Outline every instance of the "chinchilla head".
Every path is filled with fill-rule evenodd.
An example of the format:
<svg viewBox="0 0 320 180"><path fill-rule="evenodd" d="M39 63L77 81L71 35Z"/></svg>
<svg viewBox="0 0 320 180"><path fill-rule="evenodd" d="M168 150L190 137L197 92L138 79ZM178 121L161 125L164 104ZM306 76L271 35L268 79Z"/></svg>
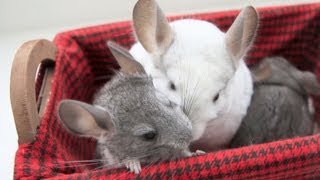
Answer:
<svg viewBox="0 0 320 180"><path fill-rule="evenodd" d="M285 86L295 91L300 94L304 95L313 94L320 94L320 86L317 80L317 77L312 73L308 71L302 71L296 68L283 57L272 57L268 58L265 58L256 66L251 69L253 79L256 83L280 85Z"/></svg>
<svg viewBox="0 0 320 180"><path fill-rule="evenodd" d="M108 46L118 62L122 70L118 74L95 94L93 105L73 100L65 100L60 103L58 113L65 127L71 132L77 135L96 138L98 141L97 149L100 156L107 161L104 164L121 162L132 159L137 159L141 162L152 162L171 158L178 157L182 151L187 149L191 139L191 123L178 106L170 101L154 88L151 77L147 76L141 64L134 60L127 51L115 43L109 42Z"/></svg>
<svg viewBox="0 0 320 180"><path fill-rule="evenodd" d="M234 75L240 65L244 65L242 58L243 58L251 45L254 39L258 25L258 16L256 10L252 7L247 7L242 10L227 32L225 33L220 30L214 25L206 21L187 19L179 20L169 23L163 13L154 0L139 0L134 8L133 15L133 24L135 31L137 42L130 50L131 54L145 67L147 73L152 76L155 87L165 94L171 100L178 104L188 116L193 123L205 123L210 120L215 119L223 108L228 98L225 92L229 81Z"/></svg>

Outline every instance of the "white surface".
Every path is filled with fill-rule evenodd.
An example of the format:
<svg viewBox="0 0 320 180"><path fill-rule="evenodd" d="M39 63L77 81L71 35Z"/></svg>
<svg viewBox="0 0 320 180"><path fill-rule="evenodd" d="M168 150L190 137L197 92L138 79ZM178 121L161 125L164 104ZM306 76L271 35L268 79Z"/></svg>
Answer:
<svg viewBox="0 0 320 180"><path fill-rule="evenodd" d="M57 32L84 26L97 24L124 19L130 19L133 6L136 0L97 0L93 1L83 0L57 0L53 1L41 0L30 0L26 1L10 0L1 0L0 3L0 81L1 86L0 97L1 120L0 133L1 142L0 155L1 162L0 171L0 175L1 179L12 179L13 173L14 156L17 148L17 137L11 109L9 93L9 82L12 60L17 49L23 42L34 39L45 38L51 40ZM158 0L160 5L167 14L177 14L187 12L214 11L216 10L240 8L246 5L263 6L309 2L320 2L319 0L272 0L268 1L248 0L240 0L236 1L232 0L219 1L215 0L177 0L173 2L172 0Z"/></svg>

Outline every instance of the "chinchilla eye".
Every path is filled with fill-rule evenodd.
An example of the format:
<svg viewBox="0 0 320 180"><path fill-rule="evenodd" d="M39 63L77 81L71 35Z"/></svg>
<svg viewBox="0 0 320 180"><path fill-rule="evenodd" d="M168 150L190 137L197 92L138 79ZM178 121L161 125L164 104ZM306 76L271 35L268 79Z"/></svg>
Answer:
<svg viewBox="0 0 320 180"><path fill-rule="evenodd" d="M175 84L171 81L170 80L169 86L171 90L175 91L176 89L176 88Z"/></svg>
<svg viewBox="0 0 320 180"><path fill-rule="evenodd" d="M146 133L142 135L144 139L144 140L149 141L155 139L156 135L156 133L152 131L147 133Z"/></svg>
<svg viewBox="0 0 320 180"><path fill-rule="evenodd" d="M213 98L213 102L216 102L219 98L219 93Z"/></svg>

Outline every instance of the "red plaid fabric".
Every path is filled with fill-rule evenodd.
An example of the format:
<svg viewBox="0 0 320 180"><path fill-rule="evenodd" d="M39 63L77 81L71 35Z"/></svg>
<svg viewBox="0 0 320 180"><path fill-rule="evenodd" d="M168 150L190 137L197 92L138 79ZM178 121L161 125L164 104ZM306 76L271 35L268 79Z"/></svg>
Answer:
<svg viewBox="0 0 320 180"><path fill-rule="evenodd" d="M238 179L288 179L295 178L306 179L320 177L320 135L292 139L241 148L209 153L203 156L187 158L143 167L142 173L138 175L130 173L123 168L110 170L104 169L96 169L95 164L76 162L80 160L86 160L94 158L95 140L76 137L67 133L61 126L57 119L56 112L57 105L62 99L69 98L90 102L95 91L112 76L112 70L118 67L106 46L106 41L111 39L126 47L130 47L134 41L131 25L128 21L85 28L62 33L57 35L54 41L58 48L53 85L49 102L34 141L29 144L20 145L16 153L14 179L34 179L47 178L70 179L195 179L211 179L215 178ZM314 71L319 77L320 71L320 4L309 4L296 6L263 8L258 9L261 20L260 27L256 41L247 58L247 62L250 66L266 56L281 55L288 59L300 69ZM235 18L239 11L228 11L226 12L194 14L170 18L171 20L186 17L206 20L214 23L224 30L228 28ZM316 110L316 118L320 119L320 97L314 97Z"/></svg>

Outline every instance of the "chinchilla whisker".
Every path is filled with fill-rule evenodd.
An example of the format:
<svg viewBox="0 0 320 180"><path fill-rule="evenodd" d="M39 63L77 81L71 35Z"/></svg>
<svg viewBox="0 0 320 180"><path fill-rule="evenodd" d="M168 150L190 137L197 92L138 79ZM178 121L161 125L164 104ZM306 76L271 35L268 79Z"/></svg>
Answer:
<svg viewBox="0 0 320 180"><path fill-rule="evenodd" d="M157 163L157 161L152 161L150 162L149 162L143 167L148 168Z"/></svg>
<svg viewBox="0 0 320 180"><path fill-rule="evenodd" d="M159 152L160 148L156 148L154 149L153 149L147 152L148 153L140 154L136 154L130 157L138 159L152 155L157 154L155 153Z"/></svg>
<svg viewBox="0 0 320 180"><path fill-rule="evenodd" d="M116 163L108 164L104 164L93 169L91 170L93 171L105 168L108 169L119 167L123 166L124 164L125 166L125 162L118 162Z"/></svg>
<svg viewBox="0 0 320 180"><path fill-rule="evenodd" d="M190 100L191 98L190 103L188 109L188 115L191 115L192 114L194 110L193 107L197 98L196 97L199 92L200 88L199 89L200 85L199 87L200 81L200 79L198 79L198 80L191 95L190 96Z"/></svg>
<svg viewBox="0 0 320 180"><path fill-rule="evenodd" d="M91 166L100 164L100 162L93 162L89 163L77 164L67 164L60 166L63 167L78 167L87 166Z"/></svg>
<svg viewBox="0 0 320 180"><path fill-rule="evenodd" d="M95 171L103 168L107 166L106 165L102 165L97 167L93 169L91 170L94 171Z"/></svg>
<svg viewBox="0 0 320 180"><path fill-rule="evenodd" d="M139 155L138 155L130 157L130 159L139 159L147 157L154 154L155 153L147 153L149 154Z"/></svg>
<svg viewBox="0 0 320 180"><path fill-rule="evenodd" d="M200 85L200 80L198 77L198 80L195 86L192 94L191 95L191 100L189 110L189 113L192 113L190 111L191 111L194 105L197 98L196 97L199 92L198 91L200 90L199 86L200 88L199 83Z"/></svg>
<svg viewBox="0 0 320 180"><path fill-rule="evenodd" d="M189 81L191 72L190 68L190 64L188 62L188 71L187 76L184 82L186 82L183 84L186 84L186 87L183 87L185 91L184 92L183 98L184 100L183 106L185 110L186 115L189 116L189 112L190 100L190 95L189 97L190 90L189 85L190 81Z"/></svg>
<svg viewBox="0 0 320 180"><path fill-rule="evenodd" d="M75 163L90 162L98 162L105 161L107 160L99 159L92 159L90 160L79 160L65 161L57 162L60 163Z"/></svg>
<svg viewBox="0 0 320 180"><path fill-rule="evenodd" d="M186 110L186 106L187 102L186 98L187 96L187 88L183 86L182 89L182 105L184 109L182 110ZM183 81L184 82L188 81L184 78ZM183 83L186 84L188 83ZM186 111L185 113L187 113Z"/></svg>
<svg viewBox="0 0 320 180"><path fill-rule="evenodd" d="M184 87L183 87L185 91L183 92L185 92L184 95L184 96L186 96L182 98L186 100L186 102L184 103L188 104L189 99L185 97L187 97L188 96L189 90L190 76L190 72L191 72L190 68L190 64L188 60L187 66L188 68L188 72L187 74L186 72L187 76L185 76L184 83L185 84L187 85Z"/></svg>
<svg viewBox="0 0 320 180"><path fill-rule="evenodd" d="M54 164L56 165L63 164L61 163L66 164L61 166L65 167L75 167L88 166L97 165L102 163L106 161L107 160L101 159L94 159L92 160L81 160L69 161L61 162ZM129 159L138 159L146 157L154 154L157 152L159 152L159 148L157 148L150 151L149 152L142 155L138 154L134 156L133 156ZM94 170L111 167L115 167L120 165L124 165L124 162L120 163L117 163L102 165L92 170Z"/></svg>
<svg viewBox="0 0 320 180"><path fill-rule="evenodd" d="M159 159L152 161L147 164L144 168L148 168L158 163L159 163Z"/></svg>
<svg viewBox="0 0 320 180"><path fill-rule="evenodd" d="M189 102L188 113L190 116L191 112L191 111L194 105L197 98L196 98L199 92L200 88L199 89L200 85L199 87L200 82L200 78L198 78L196 83L194 87L193 86L193 91L191 92L190 90Z"/></svg>

